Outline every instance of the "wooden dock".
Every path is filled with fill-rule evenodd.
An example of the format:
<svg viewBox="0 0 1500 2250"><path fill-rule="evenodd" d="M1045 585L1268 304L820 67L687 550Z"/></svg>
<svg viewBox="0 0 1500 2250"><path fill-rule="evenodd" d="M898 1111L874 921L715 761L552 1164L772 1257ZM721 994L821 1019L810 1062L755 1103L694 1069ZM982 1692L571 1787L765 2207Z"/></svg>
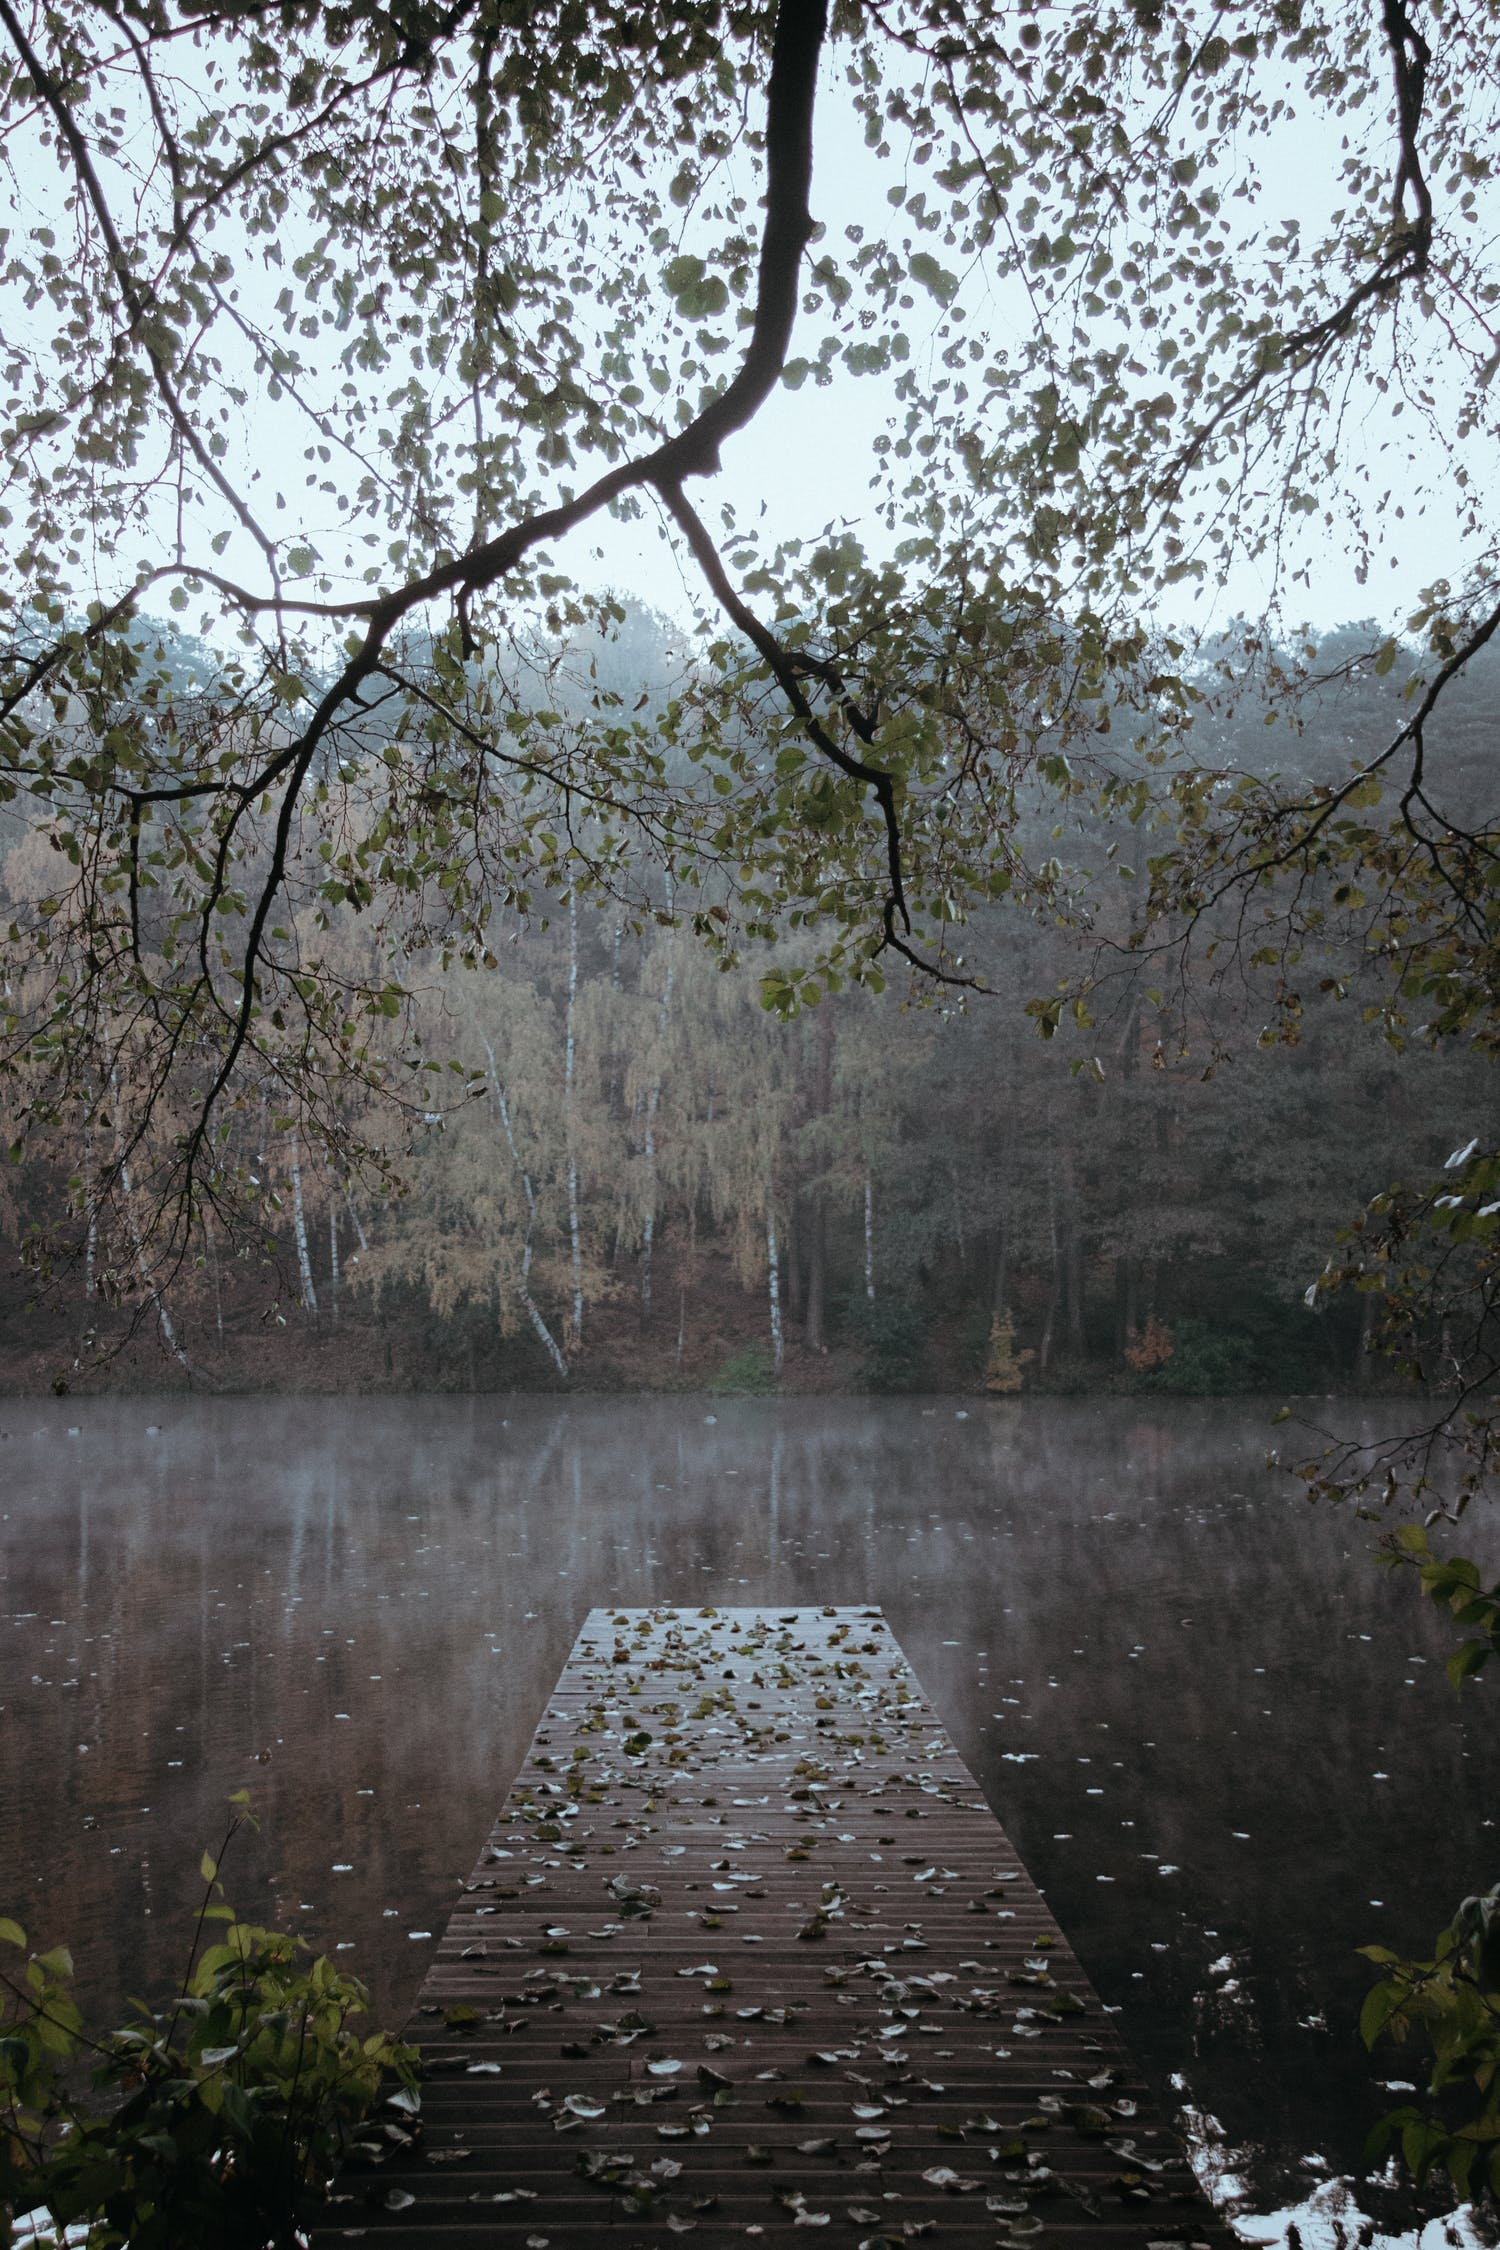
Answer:
<svg viewBox="0 0 1500 2250"><path fill-rule="evenodd" d="M591 1611L424 1985L411 2027L425 2065L420 2122L388 2108L314 2238L319 2250L351 2239L440 2250L565 2250L592 2243L642 2250L691 2233L699 2250L823 2229L829 2242L890 2250L916 2240L1062 2250L1085 2239L1105 2250L1226 2249L1231 2241L1152 2108L1122 2043L876 1609Z"/></svg>

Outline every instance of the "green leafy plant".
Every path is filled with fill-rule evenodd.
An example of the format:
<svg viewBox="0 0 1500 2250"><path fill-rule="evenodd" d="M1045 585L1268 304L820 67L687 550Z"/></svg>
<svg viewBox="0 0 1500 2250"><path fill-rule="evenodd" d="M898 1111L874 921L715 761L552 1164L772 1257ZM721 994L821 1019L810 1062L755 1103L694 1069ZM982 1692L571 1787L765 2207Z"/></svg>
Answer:
<svg viewBox="0 0 1500 2250"><path fill-rule="evenodd" d="M49 2222L57 2237L100 2250L292 2250L384 2079L395 2079L398 2100L415 2108L415 2051L381 2031L362 2037L349 2027L368 2005L365 1989L293 1936L241 1922L224 1896L215 1856L206 1853L200 1866L206 1888L180 1990L162 2010L135 2003L135 2021L112 2033L90 2036L70 1988L74 1964L65 1946L31 1957L17 1971L0 1966L0 2215ZM25 1955L26 1934L18 1922L0 1917L0 1945ZM241 1792L219 1856L250 1817ZM78 2091L84 2066L91 2066L94 2101Z"/></svg>
<svg viewBox="0 0 1500 2250"><path fill-rule="evenodd" d="M1398 2141L1406 2163L1419 2183L1435 2170L1445 2170L1460 2198L1485 2190L1500 2199L1500 1891L1500 1886L1465 1899L1435 1945L1431 1960L1408 1960L1377 1944L1360 1950L1384 1971L1362 2006L1361 2030L1368 2047L1386 2033L1400 2041L1418 2026L1426 2033L1435 2058L1427 2094L1444 2105L1437 2115L1409 2103L1385 2115L1371 2134L1368 2153L1377 2159ZM1500 1643L1500 1582L1486 1589L1473 1559L1435 1554L1425 1525L1408 1524L1387 1535L1380 1558L1388 1567L1416 1569L1423 1588L1468 1635L1449 1657L1445 1670L1456 1691L1482 1668ZM1454 2089L1471 2083L1478 2098L1467 2118L1456 2118Z"/></svg>
<svg viewBox="0 0 1500 2250"><path fill-rule="evenodd" d="M1387 1535L1380 1559L1390 1567L1414 1567L1428 1596L1448 1610L1454 1621L1470 1635L1451 1654L1445 1666L1451 1683L1458 1689L1466 1678L1480 1671L1500 1644L1500 1579L1487 1589L1482 1585L1479 1567L1471 1558L1437 1555L1431 1547L1426 1526L1408 1524Z"/></svg>
<svg viewBox="0 0 1500 2250"><path fill-rule="evenodd" d="M1366 2154L1377 2160L1396 2142L1418 2183L1435 2170L1446 2171L1460 2199L1485 2190L1500 2199L1500 1888L1464 1900L1427 1960L1405 1960L1381 1945L1361 1949L1384 1973L1365 1998L1360 2027L1368 2047L1385 2034L1401 2040L1417 2027L1426 2033L1435 2058L1427 2092L1432 2099L1471 2082L1479 2098L1472 2114L1457 2123L1408 2103L1385 2115L1370 2136Z"/></svg>
<svg viewBox="0 0 1500 2250"><path fill-rule="evenodd" d="M852 1302L847 1318L848 1336L863 1349L863 1381L876 1393L903 1393L919 1387L927 1324L921 1307L907 1299L890 1294L873 1301L858 1297Z"/></svg>
<svg viewBox="0 0 1500 2250"><path fill-rule="evenodd" d="M1168 1353L1141 1375L1142 1387L1178 1395L1216 1396L1234 1393L1247 1388L1245 1340L1234 1330L1217 1330L1196 1318L1183 1318L1171 1324Z"/></svg>
<svg viewBox="0 0 1500 2250"><path fill-rule="evenodd" d="M720 1396L739 1395L763 1396L773 1394L777 1385L770 1351L760 1342L753 1342L729 1357L709 1385L711 1394Z"/></svg>

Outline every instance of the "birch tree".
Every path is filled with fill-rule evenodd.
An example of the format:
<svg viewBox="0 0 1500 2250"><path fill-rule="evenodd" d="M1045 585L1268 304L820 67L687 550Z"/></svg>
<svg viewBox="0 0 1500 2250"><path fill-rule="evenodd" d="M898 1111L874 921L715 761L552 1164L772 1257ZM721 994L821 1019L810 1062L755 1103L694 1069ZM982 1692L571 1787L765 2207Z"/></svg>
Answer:
<svg viewBox="0 0 1500 2250"><path fill-rule="evenodd" d="M671 869L685 921L722 952L790 928L811 946L766 973L773 1008L915 971L963 992L994 981L976 949L987 899L1061 897L1061 855L1020 849L1016 793L1032 783L1149 837L1134 959L1190 944L1238 901L1271 1021L1295 1028L1308 928L1343 916L1384 981L1374 1009L1392 1037L1499 1043L1494 821L1458 818L1436 752L1438 714L1500 626L1495 414L1500 1L1261 0L1232 19L1195 0L1110 0L1083 15L1019 0L600 4L205 2L183 17L161 6L0 0L0 118L6 137L5 375L0 425L13 596L0 646L0 783L52 874L0 935L0 1056L14 1141L55 1153L97 1119L123 1025L141 1051L121 1077L135 1213L159 1279L190 1258L203 1202L253 1225L260 1200L220 1129L269 1082L312 1151L338 1136L336 1086L376 1089L420 1123L411 962L494 970L496 918L587 895L639 919ZM1386 721L1382 744L1323 787L1201 763L1186 735L1209 690L1178 600L1253 564L1265 595L1227 670L1263 677L1281 613L1317 569L1321 539L1367 574L1378 613L1363 641ZM614 512L652 514L703 613L693 677L658 711L567 707L548 651L623 605L569 583L567 542ZM1424 1268L1469 1294L1465 1396L1487 1432L1500 1150L1484 1135L1448 1178L1413 1182L1367 1230L1353 1277L1421 1313ZM862 383L879 403L855 520L760 533L715 501L724 456L781 398ZM353 983L328 960L321 925L347 905L372 932L372 965ZM1032 997L1042 1032L1092 1014L1095 978ZM1319 132L1294 212L1284 211L1290 111ZM1435 568L1407 551L1422 515L1451 527ZM133 1257L117 1165L97 1214ZM184 667L159 617L193 627L206 660ZM823 123L861 203L838 212Z"/></svg>

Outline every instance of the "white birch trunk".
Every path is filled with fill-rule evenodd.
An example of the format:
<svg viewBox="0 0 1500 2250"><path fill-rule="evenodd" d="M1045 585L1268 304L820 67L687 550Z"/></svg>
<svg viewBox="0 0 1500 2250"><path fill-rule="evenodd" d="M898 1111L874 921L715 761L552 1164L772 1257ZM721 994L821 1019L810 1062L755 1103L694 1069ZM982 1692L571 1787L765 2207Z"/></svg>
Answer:
<svg viewBox="0 0 1500 2250"><path fill-rule="evenodd" d="M873 1191L871 1180L867 1174L864 1184L864 1281L866 1299L872 1302L875 1298L874 1257Z"/></svg>
<svg viewBox="0 0 1500 2250"><path fill-rule="evenodd" d="M349 1217L354 1229L360 1252L368 1251L368 1239L357 1208L352 1196L345 1190L345 1202Z"/></svg>
<svg viewBox="0 0 1500 2250"><path fill-rule="evenodd" d="M331 1324L336 1328L338 1319L338 1299L340 1274L338 1230L338 1209L336 1200L331 1195L329 1206L329 1248L330 1256L329 1295Z"/></svg>
<svg viewBox="0 0 1500 2250"><path fill-rule="evenodd" d="M768 1209L766 1224L768 1275L769 1316L774 1368L778 1378L783 1368L784 1348L777 1239L773 1214Z"/></svg>
<svg viewBox="0 0 1500 2250"><path fill-rule="evenodd" d="M643 1316L649 1318L652 1308L652 1292L656 1189L655 1156L655 1119L659 1102L660 1087L653 1084L648 1098L644 1140L644 1153L646 1169L646 1208L643 1216L640 1291Z"/></svg>
<svg viewBox="0 0 1500 2250"><path fill-rule="evenodd" d="M646 1205L643 1228L641 1279L641 1297L643 1314L649 1317L652 1307L653 1256L657 1198L656 1150L655 1125L661 1095L660 1056L658 1051L657 1072L648 1097L644 1150L646 1161ZM675 970L675 953L669 936L666 971L657 1021L658 1044L664 1040L669 1026ZM668 899L669 912L674 909L674 897L669 888Z"/></svg>
<svg viewBox="0 0 1500 2250"><path fill-rule="evenodd" d="M304 1309L316 1320L318 1312L318 1302L314 1285L304 1206L298 1137L294 1128L290 1133L289 1174L292 1190L294 1239L297 1255L302 1302Z"/></svg>
<svg viewBox="0 0 1500 2250"><path fill-rule="evenodd" d="M512 1126L507 1100L499 1077L493 1048L487 1036L481 1034L486 1051L490 1080L507 1143L522 1184L528 1216L522 1256L522 1272L517 1294L523 1310L561 1377L568 1378L569 1366L528 1288L532 1258L532 1237L536 1206L532 1181L520 1157Z"/></svg>
<svg viewBox="0 0 1500 2250"><path fill-rule="evenodd" d="M211 1221L205 1213L204 1224L205 1244L213 1291L216 1333L221 1343L224 1334L220 1272L215 1239Z"/></svg>
<svg viewBox="0 0 1500 2250"><path fill-rule="evenodd" d="M568 989L565 1034L565 1129L568 1163L568 1201L573 1290L571 1341L575 1351L581 1345L583 1318L583 1290L576 1145L575 1088L576 1062L575 1009L578 979L578 958L576 893L570 889L568 898L570 943Z"/></svg>

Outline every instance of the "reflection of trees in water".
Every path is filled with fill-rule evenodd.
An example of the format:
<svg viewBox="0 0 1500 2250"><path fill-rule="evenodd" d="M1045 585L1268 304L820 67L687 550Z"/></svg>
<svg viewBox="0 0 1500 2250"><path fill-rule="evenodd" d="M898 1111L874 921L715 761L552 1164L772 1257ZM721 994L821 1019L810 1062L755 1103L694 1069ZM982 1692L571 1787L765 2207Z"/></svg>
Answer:
<svg viewBox="0 0 1500 2250"><path fill-rule="evenodd" d="M1289 2162L1321 2141L1337 2169L1355 2163L1370 2102L1352 2028L1363 1978L1352 1947L1373 1937L1418 1942L1476 1879L1456 1840L1479 1831L1495 1781L1495 1750L1462 1717L1440 1675L1441 1638L1407 1593L1361 1560L1368 1529L1265 1475L1265 1413L1239 1406L996 1402L798 1401L655 1399L30 1404L8 1414L7 1611L0 1651L0 1863L12 1871L7 1903L42 1934L75 1940L89 1984L107 2004L170 1973L201 1847L219 1834L223 1796L248 1778L266 1825L227 1874L230 1895L334 1941L399 2014L427 1955L406 1931L439 1929L587 1607L595 1603L878 1601L1039 1882L1158 2082L1180 2068L1235 2141L1262 2136ZM1240 1998L1229 2012L1213 1962L1232 1953Z"/></svg>

